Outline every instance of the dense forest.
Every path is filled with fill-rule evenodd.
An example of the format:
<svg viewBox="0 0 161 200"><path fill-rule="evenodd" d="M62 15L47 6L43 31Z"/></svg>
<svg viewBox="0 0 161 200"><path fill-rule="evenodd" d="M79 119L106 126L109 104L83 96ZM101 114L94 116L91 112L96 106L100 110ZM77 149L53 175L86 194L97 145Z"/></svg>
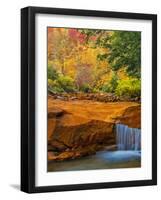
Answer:
<svg viewBox="0 0 161 200"><path fill-rule="evenodd" d="M48 171L60 171L79 170L124 168L141 167L141 103L140 99L141 93L141 32L85 29L65 28L50 28L48 30L48 109Z"/></svg>
<svg viewBox="0 0 161 200"><path fill-rule="evenodd" d="M115 31L87 29L63 28L48 28L48 91L58 94L67 93L111 93L119 97L140 98L141 92L141 32L123 31Z"/></svg>

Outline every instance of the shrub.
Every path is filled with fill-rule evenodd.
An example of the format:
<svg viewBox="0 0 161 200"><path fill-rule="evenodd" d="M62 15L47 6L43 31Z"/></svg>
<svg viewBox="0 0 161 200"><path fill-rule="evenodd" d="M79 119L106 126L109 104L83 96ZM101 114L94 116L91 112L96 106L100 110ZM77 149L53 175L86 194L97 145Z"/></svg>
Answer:
<svg viewBox="0 0 161 200"><path fill-rule="evenodd" d="M94 87L92 90L93 93L99 93L101 91L99 89Z"/></svg>
<svg viewBox="0 0 161 200"><path fill-rule="evenodd" d="M118 96L129 97L131 98L136 97L140 97L141 93L141 81L138 79L134 79L130 78L132 79L123 80L119 80L118 83L117 87L115 91L115 94Z"/></svg>
<svg viewBox="0 0 161 200"><path fill-rule="evenodd" d="M55 81L54 79L54 81L50 79L48 79L48 86L49 90L55 93L60 93L64 92L64 90L59 84L56 79Z"/></svg>
<svg viewBox="0 0 161 200"><path fill-rule="evenodd" d="M116 73L115 72L112 76L111 80L103 85L101 89L103 92L110 92L114 93L116 88L117 88L118 84L118 77Z"/></svg>
<svg viewBox="0 0 161 200"><path fill-rule="evenodd" d="M92 90L90 85L88 84L82 84L79 89L80 89L80 91L87 93L92 91L90 90Z"/></svg>
<svg viewBox="0 0 161 200"><path fill-rule="evenodd" d="M111 88L109 83L104 84L101 88L102 93L103 92L108 92L106 93L111 92L112 88Z"/></svg>
<svg viewBox="0 0 161 200"><path fill-rule="evenodd" d="M50 79L48 79L48 87L51 88L53 87L54 83L54 81Z"/></svg>
<svg viewBox="0 0 161 200"><path fill-rule="evenodd" d="M55 70L51 65L48 65L48 69L47 73L48 75L48 79L54 80L58 78L58 75L59 77L57 70L56 72L56 68Z"/></svg>
<svg viewBox="0 0 161 200"><path fill-rule="evenodd" d="M59 93L66 92L72 92L76 91L74 83L74 80L68 76L55 76L55 77L54 81L49 75L48 80L48 88L53 92ZM53 79L53 76L52 77Z"/></svg>
<svg viewBox="0 0 161 200"><path fill-rule="evenodd" d="M75 87L74 81L71 77L67 76L59 76L57 80L57 82L60 87L61 88L66 92L74 92L76 90Z"/></svg>

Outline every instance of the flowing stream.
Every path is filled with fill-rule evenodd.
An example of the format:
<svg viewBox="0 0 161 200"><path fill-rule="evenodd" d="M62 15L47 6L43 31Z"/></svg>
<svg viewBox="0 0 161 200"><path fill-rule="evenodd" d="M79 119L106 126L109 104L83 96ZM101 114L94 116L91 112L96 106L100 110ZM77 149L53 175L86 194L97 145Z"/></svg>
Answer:
<svg viewBox="0 0 161 200"><path fill-rule="evenodd" d="M136 128L129 128L128 126L121 124L117 124L116 127L116 142L118 150L112 151L114 150L99 151L94 155L92 155L73 160L63 161L58 162L54 161L52 161L48 162L48 172L61 171L70 171L83 170L102 169L106 169L127 168L133 168L140 167L141 165L141 130Z"/></svg>
<svg viewBox="0 0 161 200"><path fill-rule="evenodd" d="M117 124L116 127L116 137L118 150L132 150L137 151L141 150L141 130L137 128L129 128L128 126L121 124Z"/></svg>

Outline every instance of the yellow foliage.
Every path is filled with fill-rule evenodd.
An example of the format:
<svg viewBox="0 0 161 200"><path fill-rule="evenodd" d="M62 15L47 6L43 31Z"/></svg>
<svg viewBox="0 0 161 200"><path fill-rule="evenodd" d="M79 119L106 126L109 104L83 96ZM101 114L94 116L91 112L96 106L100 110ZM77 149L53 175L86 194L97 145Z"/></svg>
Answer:
<svg viewBox="0 0 161 200"><path fill-rule="evenodd" d="M62 73L62 67L63 69L63 74L75 79L78 71L81 66L87 65L92 69L91 71L94 83L93 84L97 87L98 87L106 83L111 80L112 76L112 72L111 68L109 64L106 60L100 61L97 58L98 54L103 54L107 53L108 49L98 47L94 48L91 47L86 44L82 44L78 42L71 42L73 41L68 38L68 29L62 28L52 28L48 29L48 64L52 66L54 68L60 73ZM126 74L124 70L119 70L117 74L120 79L126 79ZM54 58L53 53L54 50L56 55Z"/></svg>

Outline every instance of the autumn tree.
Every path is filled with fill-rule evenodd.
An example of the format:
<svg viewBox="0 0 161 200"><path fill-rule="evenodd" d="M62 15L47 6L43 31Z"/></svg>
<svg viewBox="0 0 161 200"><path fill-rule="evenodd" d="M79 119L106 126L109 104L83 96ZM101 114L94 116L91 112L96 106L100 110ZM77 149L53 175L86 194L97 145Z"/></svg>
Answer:
<svg viewBox="0 0 161 200"><path fill-rule="evenodd" d="M126 68L126 71L129 76L140 78L140 74L141 68L140 70L141 64L141 34L140 32L128 31L116 31L96 30L90 30L86 29L88 30L80 31L87 35L88 40L86 41L89 43L91 37L96 37L95 42L93 46L96 48L97 47L107 48L109 51L105 53L101 54L98 54L98 59L101 60L105 60L111 64L112 70L117 71L121 68Z"/></svg>
<svg viewBox="0 0 161 200"><path fill-rule="evenodd" d="M79 46L79 44L83 42L84 36L75 29L68 29L70 30L63 28L48 28L48 57L49 61L51 60L55 60L59 62L61 67L60 68L61 73L65 75L65 61L78 54L81 49Z"/></svg>
<svg viewBox="0 0 161 200"><path fill-rule="evenodd" d="M118 96L118 86L122 91L129 87L133 94L135 92L131 90L131 85L136 81L140 81L141 53L141 32L115 31L88 29L64 28L48 28L48 74L49 84L54 92L73 92L77 91L90 92L110 92L114 93L117 91ZM127 80L125 85L121 80L123 79Z"/></svg>
<svg viewBox="0 0 161 200"><path fill-rule="evenodd" d="M70 57L72 54L73 47L71 41L69 40L68 33L66 29L56 28L55 29L49 28L48 31L48 57L49 61L52 60L58 61L60 65L60 72L63 74L65 74L65 69L64 62L65 64L65 59L70 58ZM53 30L50 30L51 29Z"/></svg>
<svg viewBox="0 0 161 200"><path fill-rule="evenodd" d="M92 70L91 65L84 63L85 64L81 63L83 64L77 65L78 70L77 68L76 79L75 77L76 84L79 89L84 87L88 87L92 82L93 78L92 80Z"/></svg>

